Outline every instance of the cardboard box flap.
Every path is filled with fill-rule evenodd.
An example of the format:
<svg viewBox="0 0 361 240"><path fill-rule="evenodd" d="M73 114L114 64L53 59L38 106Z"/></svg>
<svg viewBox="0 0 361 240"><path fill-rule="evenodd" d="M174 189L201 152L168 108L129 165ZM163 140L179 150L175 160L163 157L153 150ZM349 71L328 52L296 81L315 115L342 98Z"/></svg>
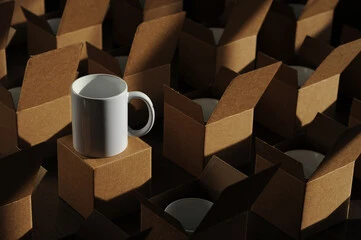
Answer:
<svg viewBox="0 0 361 240"><path fill-rule="evenodd" d="M171 106L180 111L191 118L201 123L202 124L204 124L202 109L202 107L198 104L194 102L190 99L166 85L164 85L164 101Z"/></svg>
<svg viewBox="0 0 361 240"><path fill-rule="evenodd" d="M60 23L57 35L62 35L70 32L75 31L98 24L102 24L104 18L107 12L109 5L110 0L75 0L71 1L67 1L63 13Z"/></svg>
<svg viewBox="0 0 361 240"><path fill-rule="evenodd" d="M152 228L145 230L138 234L134 236L129 237L128 240L143 240L147 239L148 236L152 230Z"/></svg>
<svg viewBox="0 0 361 240"><path fill-rule="evenodd" d="M321 147L324 151L328 151L335 143L337 140L346 129L346 126L341 124L329 117L323 114L318 113L313 121L307 126L306 130L306 134L309 139L315 144Z"/></svg>
<svg viewBox="0 0 361 240"><path fill-rule="evenodd" d="M10 46L8 45L12 42L11 41L13 38L16 32L16 29L12 27L10 27L9 30L7 42L7 46Z"/></svg>
<svg viewBox="0 0 361 240"><path fill-rule="evenodd" d="M227 88L211 116L207 124L215 122L219 120L242 112L250 109L254 108L272 80L281 66L281 62L279 62L241 75L232 80L232 81Z"/></svg>
<svg viewBox="0 0 361 240"><path fill-rule="evenodd" d="M353 28L347 25L343 25L342 28L342 32L340 42L341 40L341 44L342 44L356 40L360 38L361 38L361 34L360 30Z"/></svg>
<svg viewBox="0 0 361 240"><path fill-rule="evenodd" d="M324 13L329 11L333 11L337 5L338 4L338 0L308 0L307 5L306 3L305 7L298 20L299 21L312 17L316 15Z"/></svg>
<svg viewBox="0 0 361 240"><path fill-rule="evenodd" d="M77 75L77 71L82 50L83 44L80 43L51 51L34 56L28 60L23 82L21 95L20 96L18 107L18 111L33 107L59 98L70 94L70 88L71 84L75 79Z"/></svg>
<svg viewBox="0 0 361 240"><path fill-rule="evenodd" d="M361 121L361 101L358 99L354 98L352 103L350 117L352 117Z"/></svg>
<svg viewBox="0 0 361 240"><path fill-rule="evenodd" d="M251 36L257 35L270 8L272 0L254 0L250 1L238 1L234 6L226 27L220 41L219 45L224 45L243 38Z"/></svg>
<svg viewBox="0 0 361 240"><path fill-rule="evenodd" d="M0 196L0 206L7 204L11 202L19 200L32 194L36 181L38 174L39 169L41 165L41 157L39 153L41 144L30 148L17 152L0 159L1 164L0 173L0 188L2 192Z"/></svg>
<svg viewBox="0 0 361 240"><path fill-rule="evenodd" d="M175 3L180 1L182 0L145 0L145 2L144 9L147 10L156 8L166 5L171 5L169 4Z"/></svg>
<svg viewBox="0 0 361 240"><path fill-rule="evenodd" d="M87 52L88 58L93 60L104 66L106 69L116 74L119 74L121 71L120 66L117 60L109 54L94 46L89 43L86 43L86 48L84 48Z"/></svg>
<svg viewBox="0 0 361 240"><path fill-rule="evenodd" d="M77 236L83 239L91 240L110 239L119 240L123 240L128 239L129 235L124 232L118 227L104 216L97 211L93 211L93 213L82 223L77 232Z"/></svg>
<svg viewBox="0 0 361 240"><path fill-rule="evenodd" d="M45 19L40 17L23 7L22 6L22 10L27 20L28 21L51 34L53 34L53 32L48 23Z"/></svg>
<svg viewBox="0 0 361 240"><path fill-rule="evenodd" d="M342 73L353 60L361 51L361 39L342 45L338 47L329 55L327 57L316 70L312 75L301 88L305 88L313 84L324 80L328 78Z"/></svg>
<svg viewBox="0 0 361 240"><path fill-rule="evenodd" d="M211 45L215 45L215 42L214 37L212 31L208 28L187 18L186 18L184 22L183 31L182 29L183 33L185 33L191 35L191 36L207 43Z"/></svg>
<svg viewBox="0 0 361 240"><path fill-rule="evenodd" d="M185 12L179 13L144 22L138 26L132 45L125 71L124 76L127 76L144 71L144 70L167 64L170 64L176 47L183 24L185 16Z"/></svg>
<svg viewBox="0 0 361 240"><path fill-rule="evenodd" d="M291 7L286 4L282 2L273 1L273 2L271 6L270 11L274 12L286 17L296 20L296 17Z"/></svg>
<svg viewBox="0 0 361 240"><path fill-rule="evenodd" d="M261 140L257 138L256 139L256 154L265 159L275 164L281 163L280 168L287 172L288 173L302 181L304 180L304 176L303 167L301 163L286 155L283 152L276 148Z"/></svg>
<svg viewBox="0 0 361 240"><path fill-rule="evenodd" d="M310 180L311 181L321 177L331 172L348 164L357 160L361 153L361 125L348 129L344 132L336 142L332 148L328 153L322 163L311 177Z"/></svg>
<svg viewBox="0 0 361 240"><path fill-rule="evenodd" d="M6 2L0 3L0 49L4 49L7 47L8 43L8 38L10 26L11 24L14 7L14 1L10 1Z"/></svg>
<svg viewBox="0 0 361 240"><path fill-rule="evenodd" d="M10 92L7 89L0 85L0 102L10 109L15 111L14 103Z"/></svg>
<svg viewBox="0 0 361 240"><path fill-rule="evenodd" d="M231 70L223 66L222 66L218 72L215 78L215 81L212 83L211 88L212 93L216 98L220 99L229 85L231 81L239 75L238 73Z"/></svg>
<svg viewBox="0 0 361 240"><path fill-rule="evenodd" d="M199 179L203 186L210 191L211 195L215 198L224 190L229 186L248 177L244 174L216 156L212 156L202 173Z"/></svg>
<svg viewBox="0 0 361 240"><path fill-rule="evenodd" d="M275 165L250 177L238 182L231 185L224 190L219 197L215 202L209 211L196 230L195 233L200 232L218 223L228 219L234 216L239 213L241 213L250 209L253 203L266 186L270 180L277 171L280 165Z"/></svg>

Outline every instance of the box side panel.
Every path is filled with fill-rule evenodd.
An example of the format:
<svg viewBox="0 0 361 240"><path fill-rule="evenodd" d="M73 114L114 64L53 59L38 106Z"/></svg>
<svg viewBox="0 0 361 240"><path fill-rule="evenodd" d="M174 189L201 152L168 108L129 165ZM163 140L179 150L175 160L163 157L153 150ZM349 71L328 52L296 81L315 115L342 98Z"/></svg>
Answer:
<svg viewBox="0 0 361 240"><path fill-rule="evenodd" d="M95 208L111 219L121 216L136 210L139 206L139 201L129 194L132 190L140 187L149 185L152 173L151 153L151 149L148 145L144 150L134 153L128 157L103 166L95 169L94 178Z"/></svg>
<svg viewBox="0 0 361 240"><path fill-rule="evenodd" d="M163 152L164 156L168 158L191 174L196 176L200 175L203 169L205 132L204 126L198 122L190 118L171 106L165 103L164 110L164 129Z"/></svg>
<svg viewBox="0 0 361 240"><path fill-rule="evenodd" d="M0 239L5 240L22 239L28 236L31 232L33 226L32 223L31 195L22 199L0 207Z"/></svg>
<svg viewBox="0 0 361 240"><path fill-rule="evenodd" d="M251 145L252 139L251 139L253 127L253 109L251 109L246 111L218 121L212 124L206 125L205 134L205 142L204 155L208 158L215 154L223 160L235 167L238 167L249 163L250 159Z"/></svg>
<svg viewBox="0 0 361 240"><path fill-rule="evenodd" d="M324 176L308 183L306 187L305 201L301 226L302 230L306 231L312 230L312 232L321 231L331 226L347 219L348 215L348 205L351 194L353 176L354 164L353 162Z"/></svg>
<svg viewBox="0 0 361 240"><path fill-rule="evenodd" d="M16 148L18 144L18 137L17 124L16 113L12 110L5 106L4 104L0 103L0 117L1 115L0 124L0 157L9 153L13 152Z"/></svg>
<svg viewBox="0 0 361 240"><path fill-rule="evenodd" d="M220 67L224 66L236 72L247 72L255 69L255 64L257 37L255 34L255 36L247 37L237 41L231 43L226 45L220 46L217 48L216 67L216 73L218 73Z"/></svg>
<svg viewBox="0 0 361 240"><path fill-rule="evenodd" d="M28 49L29 56L30 55L35 55L55 49L56 49L56 37L43 29L28 21L27 26L28 35L27 33Z"/></svg>
<svg viewBox="0 0 361 240"><path fill-rule="evenodd" d="M302 216L302 212L304 201L305 184L296 178L291 176L281 169L280 169L270 181L264 190L259 196L252 208L253 211L284 232L294 238L298 239L300 233ZM271 163L258 155L256 157L256 173L272 165Z"/></svg>
<svg viewBox="0 0 361 240"><path fill-rule="evenodd" d="M7 50L4 49L0 50L0 82L4 80L4 79L7 75L7 68L6 55L6 51Z"/></svg>
<svg viewBox="0 0 361 240"><path fill-rule="evenodd" d="M340 93L344 95L348 98L356 98L361 99L361 81L359 81L359 76L361 76L361 68L360 70L361 62L361 54L358 54L358 55L345 70L341 75L340 84Z"/></svg>
<svg viewBox="0 0 361 240"><path fill-rule="evenodd" d="M19 139L25 143L23 144L32 146L40 143L46 141L54 140L71 132L71 116L70 95L54 100L54 101L21 111L17 113L18 125L18 129Z"/></svg>
<svg viewBox="0 0 361 240"><path fill-rule="evenodd" d="M20 1L15 1L15 5L12 22L12 25L16 25L18 24L25 23L26 21L26 19L21 8L22 7L26 8L27 9L35 14L39 16L44 14L45 12L45 1L43 0L24 0Z"/></svg>
<svg viewBox="0 0 361 240"><path fill-rule="evenodd" d="M170 3L159 7L150 9L144 10L144 21L148 21L165 16L177 13L182 11L183 7L183 3L182 1L178 1L176 2Z"/></svg>
<svg viewBox="0 0 361 240"><path fill-rule="evenodd" d="M299 91L296 114L297 118L298 127L303 127L313 121L316 116L318 112L323 113L327 115L332 117L334 113L335 109L335 104L337 99L339 83L339 75L335 76L325 80L301 89Z"/></svg>
<svg viewBox="0 0 361 240"><path fill-rule="evenodd" d="M89 166L84 163L83 159L78 158L70 149L67 145L70 141L66 142L59 138L58 143L58 186L59 196L78 212L86 219L92 212L94 208L94 181L93 170Z"/></svg>

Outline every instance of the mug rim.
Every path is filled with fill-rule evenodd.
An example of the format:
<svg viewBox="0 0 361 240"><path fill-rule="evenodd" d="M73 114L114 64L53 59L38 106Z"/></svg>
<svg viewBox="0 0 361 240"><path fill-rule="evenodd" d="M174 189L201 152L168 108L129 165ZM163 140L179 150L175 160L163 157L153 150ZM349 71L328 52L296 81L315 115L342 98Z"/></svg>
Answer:
<svg viewBox="0 0 361 240"><path fill-rule="evenodd" d="M109 74L89 74L78 78L74 81L73 82L71 86L71 93L76 96L80 97L84 99L99 101L109 100L118 98L128 92L128 87L126 82L125 81L125 80L118 76ZM88 77L90 77L91 76L102 76L118 79L125 85L125 89L121 92L113 96L109 97L97 98L86 96L83 95L76 92L75 93L74 86L75 84L82 81Z"/></svg>

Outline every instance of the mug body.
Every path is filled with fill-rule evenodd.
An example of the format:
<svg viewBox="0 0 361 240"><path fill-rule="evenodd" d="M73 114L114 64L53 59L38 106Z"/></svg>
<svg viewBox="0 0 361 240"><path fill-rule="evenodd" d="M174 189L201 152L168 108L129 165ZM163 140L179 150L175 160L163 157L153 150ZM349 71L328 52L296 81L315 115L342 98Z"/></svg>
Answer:
<svg viewBox="0 0 361 240"><path fill-rule="evenodd" d="M90 157L108 157L116 155L124 151L127 146L128 140L128 91L126 82L119 77L105 74L94 74L82 77L76 80L72 85L71 93L72 103L72 117L73 143L75 150L84 155Z"/></svg>

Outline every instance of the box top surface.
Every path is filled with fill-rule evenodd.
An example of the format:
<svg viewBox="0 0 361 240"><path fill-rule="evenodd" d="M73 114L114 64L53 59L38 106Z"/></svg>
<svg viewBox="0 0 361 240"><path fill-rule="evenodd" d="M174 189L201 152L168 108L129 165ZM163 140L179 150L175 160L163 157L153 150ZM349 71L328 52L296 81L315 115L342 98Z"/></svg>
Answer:
<svg viewBox="0 0 361 240"><path fill-rule="evenodd" d="M127 76L144 71L144 70L171 63L173 56L183 24L185 16L184 12L179 13L163 17L153 20L145 22L139 25L135 34L134 38L124 73L124 76Z"/></svg>
<svg viewBox="0 0 361 240"><path fill-rule="evenodd" d="M128 145L126 149L121 153L115 156L106 158L89 158L80 154L74 149L72 135L69 135L62 138L58 139L59 144L60 143L70 151L76 156L83 161L92 168L95 169L119 160L124 159L128 157L143 151L151 149L151 147L140 139L141 138L133 137L128 137Z"/></svg>
<svg viewBox="0 0 361 240"><path fill-rule="evenodd" d="M12 37L9 33L13 13L14 9L14 1L6 1L8 2L4 2L0 3L0 49L5 49L7 46Z"/></svg>
<svg viewBox="0 0 361 240"><path fill-rule="evenodd" d="M83 44L76 44L66 47L50 51L31 57L28 61L25 73L21 92L18 107L18 111L20 111L34 107L54 100L65 96L70 95L70 88L77 75L77 71Z"/></svg>

